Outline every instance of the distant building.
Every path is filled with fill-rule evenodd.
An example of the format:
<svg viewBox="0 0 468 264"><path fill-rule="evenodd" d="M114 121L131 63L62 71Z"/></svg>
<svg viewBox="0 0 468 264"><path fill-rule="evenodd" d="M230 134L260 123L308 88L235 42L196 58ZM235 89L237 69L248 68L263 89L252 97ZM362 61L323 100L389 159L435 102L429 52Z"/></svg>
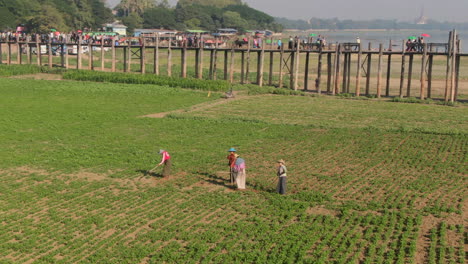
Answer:
<svg viewBox="0 0 468 264"><path fill-rule="evenodd" d="M127 28L128 27L122 24L118 21L113 22L115 23L108 24L104 24L103 26L106 32L113 32L117 33L122 36L126 36L127 32L126 33Z"/></svg>
<svg viewBox="0 0 468 264"><path fill-rule="evenodd" d="M154 36L158 34L161 35L174 35L178 32L176 30L162 29L135 29L134 31L134 35L135 37L146 36Z"/></svg>
<svg viewBox="0 0 468 264"><path fill-rule="evenodd" d="M427 24L428 20L429 19L425 16L424 12L425 14L424 9L424 5L422 8L420 17L416 20L416 24L420 25L424 25Z"/></svg>

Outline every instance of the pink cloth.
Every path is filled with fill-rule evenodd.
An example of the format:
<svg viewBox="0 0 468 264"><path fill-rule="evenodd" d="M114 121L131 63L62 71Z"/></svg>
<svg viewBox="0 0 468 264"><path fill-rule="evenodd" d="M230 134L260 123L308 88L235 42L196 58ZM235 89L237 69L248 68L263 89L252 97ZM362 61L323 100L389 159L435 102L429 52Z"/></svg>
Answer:
<svg viewBox="0 0 468 264"><path fill-rule="evenodd" d="M165 161L170 159L170 156L168 152L166 151L165 150L162 154L162 159L161 164L165 162Z"/></svg>
<svg viewBox="0 0 468 264"><path fill-rule="evenodd" d="M245 169L246 168L245 163L245 162L242 163L238 165L235 165L234 167L234 171L238 172Z"/></svg>

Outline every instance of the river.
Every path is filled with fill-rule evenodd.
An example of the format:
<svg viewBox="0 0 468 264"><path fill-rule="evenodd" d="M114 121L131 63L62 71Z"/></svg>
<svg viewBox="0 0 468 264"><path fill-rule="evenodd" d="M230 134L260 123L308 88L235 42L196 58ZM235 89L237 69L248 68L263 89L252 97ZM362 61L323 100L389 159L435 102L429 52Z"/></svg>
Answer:
<svg viewBox="0 0 468 264"><path fill-rule="evenodd" d="M401 50L403 41L408 39L408 37L413 36L418 37L422 34L429 34L431 37L424 37L426 43L448 43L449 31L433 30L354 30L348 30L330 31L316 30L318 31L296 32L289 32L287 31L283 32L283 36L293 36L298 35L303 36L307 36L312 33L324 36L328 43L342 42L356 42L356 38L360 37L363 47L367 48L369 42L372 43L372 48L377 49L381 42L386 50L387 49L391 40L393 45L392 50ZM468 31L457 32L461 41L461 52L468 52Z"/></svg>

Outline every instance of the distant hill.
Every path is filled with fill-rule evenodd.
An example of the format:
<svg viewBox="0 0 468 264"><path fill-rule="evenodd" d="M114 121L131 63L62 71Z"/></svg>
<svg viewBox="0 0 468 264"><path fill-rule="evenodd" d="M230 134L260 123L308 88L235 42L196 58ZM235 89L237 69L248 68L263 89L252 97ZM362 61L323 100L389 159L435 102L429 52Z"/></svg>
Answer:
<svg viewBox="0 0 468 264"><path fill-rule="evenodd" d="M363 21L361 20L340 20L336 18L328 19L311 18L307 21L303 20L293 20L285 18L275 18L276 23L282 24L283 28L304 30L313 29L328 29L333 30L356 29L384 29L393 30L404 29L447 30L455 29L462 30L468 30L468 23L455 23L443 22L443 23L433 20L428 20L426 24L418 24L393 20L386 20L380 19Z"/></svg>

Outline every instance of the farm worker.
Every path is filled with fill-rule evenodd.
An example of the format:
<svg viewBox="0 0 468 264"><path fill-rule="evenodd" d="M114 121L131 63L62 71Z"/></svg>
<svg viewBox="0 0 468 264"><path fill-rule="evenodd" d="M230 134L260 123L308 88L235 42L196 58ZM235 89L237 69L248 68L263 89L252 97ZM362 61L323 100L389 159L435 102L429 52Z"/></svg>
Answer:
<svg viewBox="0 0 468 264"><path fill-rule="evenodd" d="M164 166L162 176L164 177L168 177L170 176L171 168L171 158L168 152L164 150L160 149L159 154L163 155L162 156L162 158L161 162L157 165L159 166L163 164L164 164Z"/></svg>
<svg viewBox="0 0 468 264"><path fill-rule="evenodd" d="M227 157L228 161L228 165L230 169L230 179L232 185L235 180L235 175L236 177L234 170L235 162L237 158L236 149L231 147L228 151L229 153L229 155Z"/></svg>
<svg viewBox="0 0 468 264"><path fill-rule="evenodd" d="M245 170L246 168L245 164L245 160L237 156L235 163L234 170L234 171L236 175L236 181L237 187L239 190L243 190L245 189L246 179L246 174Z"/></svg>
<svg viewBox="0 0 468 264"><path fill-rule="evenodd" d="M278 160L277 175L279 178L278 184L277 187L277 192L283 195L287 193L286 192L287 169L285 165L285 163L283 159L279 159L281 160Z"/></svg>
<svg viewBox="0 0 468 264"><path fill-rule="evenodd" d="M282 44L282 40L280 40L282 39L278 40L277 45L278 43L278 49L281 49Z"/></svg>

